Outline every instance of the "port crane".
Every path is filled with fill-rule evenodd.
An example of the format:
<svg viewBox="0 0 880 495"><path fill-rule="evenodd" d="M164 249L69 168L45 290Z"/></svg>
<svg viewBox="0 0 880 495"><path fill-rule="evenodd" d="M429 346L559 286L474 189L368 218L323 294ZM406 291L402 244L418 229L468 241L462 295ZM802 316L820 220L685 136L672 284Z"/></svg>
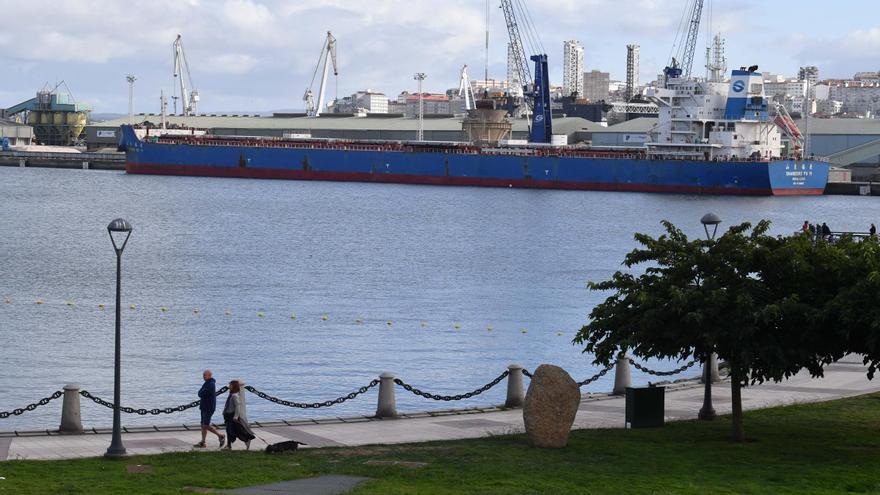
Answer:
<svg viewBox="0 0 880 495"><path fill-rule="evenodd" d="M475 102L474 91L469 76L468 66L464 64L460 74L460 81L458 95L464 99L465 105L465 110L473 110L475 107Z"/></svg>
<svg viewBox="0 0 880 495"><path fill-rule="evenodd" d="M336 52L336 38L328 31L310 84L304 93L303 100L306 104L306 112L309 117L317 117L321 114L324 102L327 81L330 63L332 62L333 68L333 75L338 77L338 70ZM322 72L318 94L317 103L314 98L313 88L319 71Z"/></svg>
<svg viewBox="0 0 880 495"><path fill-rule="evenodd" d="M524 86L523 91L527 104L532 111L532 119L529 131L529 141L533 143L550 143L552 135L552 120L547 56L538 36L527 7L523 0L501 0L501 8L505 18L517 75ZM520 30L520 23L526 35L526 40L530 46L530 51L534 54L527 59ZM535 74L533 79L529 67L529 60L534 61Z"/></svg>
<svg viewBox="0 0 880 495"><path fill-rule="evenodd" d="M174 86L174 93L172 97L174 104L174 113L177 113L177 99L183 100L181 102L182 112L184 116L194 115L197 111L197 106L200 99L198 91L194 88L182 41L182 37L179 33L173 44L173 76L176 82Z"/></svg>
<svg viewBox="0 0 880 495"><path fill-rule="evenodd" d="M687 33L675 56L672 57L670 64L664 70L665 80L680 78L687 79L691 77L694 59L700 28L704 3L704 0L690 0L686 6L683 21L687 19Z"/></svg>

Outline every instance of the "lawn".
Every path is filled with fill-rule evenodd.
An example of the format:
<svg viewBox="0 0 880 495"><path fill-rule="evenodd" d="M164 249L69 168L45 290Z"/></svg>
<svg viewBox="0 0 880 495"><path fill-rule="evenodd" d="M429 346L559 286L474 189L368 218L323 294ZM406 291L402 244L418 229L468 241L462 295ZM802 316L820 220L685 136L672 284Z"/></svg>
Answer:
<svg viewBox="0 0 880 495"><path fill-rule="evenodd" d="M737 445L729 441L730 420L724 416L713 422L681 422L650 430L589 430L572 432L570 447L560 450L537 450L528 448L522 435L496 436L472 440L389 446L313 449L274 457L260 452L200 452L134 457L119 461L92 459L64 461L13 461L0 463L0 494L98 494L185 493L184 487L230 488L326 474L353 474L373 478L353 494L433 494L464 493L531 494L712 493L880 493L880 394L822 403L793 406L746 413L745 424L749 442ZM369 465L367 461L422 461L427 466ZM127 473L127 465L151 464L153 473Z"/></svg>

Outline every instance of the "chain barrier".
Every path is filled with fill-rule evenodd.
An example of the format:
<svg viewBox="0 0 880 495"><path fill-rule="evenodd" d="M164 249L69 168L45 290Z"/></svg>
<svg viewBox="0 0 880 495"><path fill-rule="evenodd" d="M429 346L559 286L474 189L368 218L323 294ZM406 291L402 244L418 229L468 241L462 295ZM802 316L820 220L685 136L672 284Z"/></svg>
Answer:
<svg viewBox="0 0 880 495"><path fill-rule="evenodd" d="M524 368L521 370L523 375L531 379L533 376L533 374Z"/></svg>
<svg viewBox="0 0 880 495"><path fill-rule="evenodd" d="M400 379L395 378L394 382L413 394L429 399L440 401L457 401L474 397L483 393L494 387L509 375L509 370L505 370L496 378L490 382L479 388L467 393L449 396L442 396L425 392L406 383Z"/></svg>
<svg viewBox="0 0 880 495"><path fill-rule="evenodd" d="M591 377L579 382L577 382L579 387L584 387L591 384L607 374L608 372L614 368L614 364L608 366Z"/></svg>
<svg viewBox="0 0 880 495"><path fill-rule="evenodd" d="M201 400L197 400L190 403L171 407L147 409L141 408L136 409L131 407L120 406L119 411L128 414L149 415L171 414L184 411L188 409L196 407L200 405ZM111 409L115 408L112 402L107 401L99 397L92 394L86 390L82 390L78 393L84 397L91 400L97 404ZM215 393L218 396L228 391L228 387L224 386Z"/></svg>
<svg viewBox="0 0 880 495"><path fill-rule="evenodd" d="M288 401L275 397L269 395L247 384L244 388L259 397L274 403L288 407L307 409L315 409L325 407L330 407L334 405L341 404L349 400L353 399L369 390L379 384L379 379L373 379L368 385L360 387L359 389L346 395L334 399L321 402L309 403L300 403Z"/></svg>
<svg viewBox="0 0 880 495"><path fill-rule="evenodd" d="M5 419L11 416L19 416L26 412L35 410L37 407L46 405L53 400L63 396L63 391L55 391L52 395L43 398L22 408L17 408L10 411L0 411L0 419Z"/></svg>
<svg viewBox="0 0 880 495"><path fill-rule="evenodd" d="M670 376L679 374L694 366L698 362L694 360L676 369L669 371L660 371L652 370L638 363L631 359L629 359L631 364L637 369L648 374L655 376Z"/></svg>

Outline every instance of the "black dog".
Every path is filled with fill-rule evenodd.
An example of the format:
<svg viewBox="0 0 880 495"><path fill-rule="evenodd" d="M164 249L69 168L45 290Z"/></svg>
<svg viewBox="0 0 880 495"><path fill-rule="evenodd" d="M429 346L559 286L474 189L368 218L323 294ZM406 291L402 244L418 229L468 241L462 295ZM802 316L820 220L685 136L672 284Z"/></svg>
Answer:
<svg viewBox="0 0 880 495"><path fill-rule="evenodd" d="M299 445L305 445L307 444L297 441L291 440L268 445L265 450L266 453L274 454L288 452L297 450Z"/></svg>

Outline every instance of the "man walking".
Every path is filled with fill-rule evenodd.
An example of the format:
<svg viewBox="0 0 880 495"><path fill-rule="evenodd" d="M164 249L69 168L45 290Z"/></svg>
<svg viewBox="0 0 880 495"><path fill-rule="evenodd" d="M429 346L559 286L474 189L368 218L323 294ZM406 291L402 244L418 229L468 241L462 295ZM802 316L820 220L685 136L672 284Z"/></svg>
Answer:
<svg viewBox="0 0 880 495"><path fill-rule="evenodd" d="M201 442L193 446L197 448L206 448L206 436L209 431L217 435L221 449L224 446L226 438L215 427L211 425L211 420L216 408L216 386L211 370L205 370L203 373L204 382L199 391L201 420L200 419L201 431Z"/></svg>

